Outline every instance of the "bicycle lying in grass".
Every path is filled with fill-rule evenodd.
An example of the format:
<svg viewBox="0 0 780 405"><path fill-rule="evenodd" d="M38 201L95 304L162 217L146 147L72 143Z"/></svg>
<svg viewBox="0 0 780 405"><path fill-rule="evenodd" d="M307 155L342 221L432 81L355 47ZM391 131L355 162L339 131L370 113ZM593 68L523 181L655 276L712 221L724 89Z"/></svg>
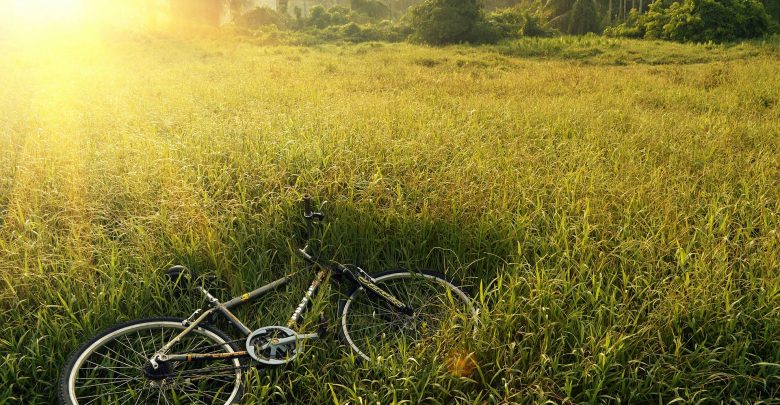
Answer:
<svg viewBox="0 0 780 405"><path fill-rule="evenodd" d="M340 335L360 360L372 361L382 356L424 355L444 346L447 333L474 330L477 312L467 294L441 274L428 271L389 270L372 276L358 267L321 259L308 253L309 242L296 253L313 268L318 269L314 279L285 326L273 325L250 330L229 309L252 300L287 283L295 274L288 275L226 302L221 302L201 284L190 284L206 298L207 304L187 318L157 318L137 320L110 327L79 347L71 356L62 373L59 390L60 402L66 404L175 404L186 403L209 404L230 404L239 402L242 397L245 371L248 367L282 365L295 359L300 351L302 342L320 337L321 332L303 333L296 330L309 304L327 279L346 281L352 287L339 311ZM242 338L235 340L206 321L213 316L223 316L242 333ZM307 229L323 220L324 213L312 211L310 199L306 196L303 201ZM166 273L175 282L186 280L190 274L185 268L176 265Z"/></svg>

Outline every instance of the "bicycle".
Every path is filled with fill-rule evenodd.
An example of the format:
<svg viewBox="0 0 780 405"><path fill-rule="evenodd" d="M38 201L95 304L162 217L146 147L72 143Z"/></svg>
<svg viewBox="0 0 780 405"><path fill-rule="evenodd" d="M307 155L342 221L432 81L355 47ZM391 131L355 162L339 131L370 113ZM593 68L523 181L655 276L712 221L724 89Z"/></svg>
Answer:
<svg viewBox="0 0 780 405"><path fill-rule="evenodd" d="M78 348L64 366L59 385L59 396L61 404L110 404L179 403L233 404L239 402L243 394L245 370L250 367L278 366L296 359L304 341L319 338L322 332L298 333L296 328L326 279L346 281L351 288L338 312L341 335L358 360L371 362L383 354L403 352L422 353L441 344L442 336L452 331L469 332L476 326L476 309L468 295L442 274L424 270L412 271L397 269L371 275L359 267L322 259L308 252L312 226L323 222L322 204L316 212L312 210L310 197L303 197L303 216L306 222L306 244L295 252L311 267L319 270L285 326L271 325L251 330L229 309L253 300L289 282L300 270L222 303L204 287L205 283L192 283L192 272L181 266L174 266L165 273L178 286L187 285L204 295L207 303L186 318L149 318L118 324L101 332ZM213 316L222 316L242 334L243 338L234 340L207 321Z"/></svg>

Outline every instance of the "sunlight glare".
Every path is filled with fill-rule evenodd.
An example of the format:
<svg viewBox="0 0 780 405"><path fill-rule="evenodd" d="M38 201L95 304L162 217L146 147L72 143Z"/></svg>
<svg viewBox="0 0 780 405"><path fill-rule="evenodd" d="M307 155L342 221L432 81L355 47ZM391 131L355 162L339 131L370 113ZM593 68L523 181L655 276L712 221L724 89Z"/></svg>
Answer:
<svg viewBox="0 0 780 405"><path fill-rule="evenodd" d="M148 20L149 10L157 10L149 5L158 5L158 0L152 0L143 2L130 0L0 0L0 40L5 39L15 43L43 40L55 41L66 38L96 38L100 32L109 29L141 29Z"/></svg>
<svg viewBox="0 0 780 405"><path fill-rule="evenodd" d="M69 24L69 25L82 23L85 16L86 9L84 0L13 0L10 12L14 22L31 25L48 24Z"/></svg>

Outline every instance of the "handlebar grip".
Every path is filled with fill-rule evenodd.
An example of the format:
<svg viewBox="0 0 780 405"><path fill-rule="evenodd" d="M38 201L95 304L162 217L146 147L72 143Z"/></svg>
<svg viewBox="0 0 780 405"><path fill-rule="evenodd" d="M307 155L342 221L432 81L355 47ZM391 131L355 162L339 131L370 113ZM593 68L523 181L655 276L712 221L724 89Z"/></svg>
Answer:
<svg viewBox="0 0 780 405"><path fill-rule="evenodd" d="M311 216L312 211L311 208L311 200L310 196L306 195L303 198L304 212L304 216L308 217Z"/></svg>

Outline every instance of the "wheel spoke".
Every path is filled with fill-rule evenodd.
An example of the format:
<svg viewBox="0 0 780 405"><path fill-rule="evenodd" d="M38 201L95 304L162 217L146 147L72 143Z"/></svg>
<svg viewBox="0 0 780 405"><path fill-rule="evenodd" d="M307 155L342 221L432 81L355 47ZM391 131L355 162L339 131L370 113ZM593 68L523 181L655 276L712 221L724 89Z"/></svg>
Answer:
<svg viewBox="0 0 780 405"><path fill-rule="evenodd" d="M67 371L72 400L81 404L95 405L105 402L120 404L143 404L152 403L167 404L178 403L182 400L186 403L224 403L234 398L242 383L242 370L237 359L230 360L231 368L218 367L224 362L160 362L159 377L150 380L145 374L144 367L149 357L174 336L180 333L184 328L180 323L171 321L150 322L146 323L132 324L109 333L108 337L101 339L83 350L79 361ZM183 353L221 353L234 351L223 338L201 328L197 328L181 338L175 347ZM190 376L193 371L198 374Z"/></svg>
<svg viewBox="0 0 780 405"><path fill-rule="evenodd" d="M435 342L440 333L449 330L450 323L465 319L458 314L473 312L469 302L463 299L463 294L455 287L439 278L409 273L394 273L377 278L377 284L401 301L412 307L414 311L413 317L407 317L391 309L383 301L372 296L363 289L359 289L351 296L343 314L343 326L345 335L349 338L350 345L365 356L387 349L396 351L415 347L435 349L437 345L418 345L422 340Z"/></svg>

